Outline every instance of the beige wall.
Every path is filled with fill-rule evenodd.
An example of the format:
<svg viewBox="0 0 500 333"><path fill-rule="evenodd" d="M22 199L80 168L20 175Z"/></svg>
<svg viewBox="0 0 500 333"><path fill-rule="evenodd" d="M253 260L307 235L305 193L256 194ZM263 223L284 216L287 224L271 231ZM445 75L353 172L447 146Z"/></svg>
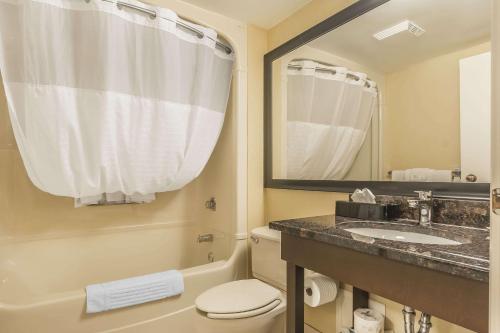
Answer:
<svg viewBox="0 0 500 333"><path fill-rule="evenodd" d="M340 193L265 189L265 222L281 219L328 214L334 213L335 200L346 200L348 195ZM270 50L280 45L301 32L356 1L350 0L339 0L335 1L327 0L315 0L273 28L268 33L268 45ZM306 321L312 326L324 333L335 333L335 304L330 304L315 309L306 307ZM373 297L386 305L387 327L395 329L395 333L403 333L403 327L401 311L403 305L375 296ZM434 333L465 333L470 331L435 318L433 330ZM261 168L262 160L253 161L253 168ZM250 146L260 144L254 140L249 142ZM257 129L249 128L249 133Z"/></svg>
<svg viewBox="0 0 500 333"><path fill-rule="evenodd" d="M268 31L268 44L269 50L273 49L281 44L311 27L329 17L334 13L358 1L356 0L314 0L295 13L284 20Z"/></svg>
<svg viewBox="0 0 500 333"><path fill-rule="evenodd" d="M459 59L490 51L490 42L477 45L455 52L439 56L417 64L412 65L402 70L386 75L385 108L383 114L384 129L383 133L384 175L390 170L424 167L439 169L452 169L460 167L460 132Z"/></svg>
<svg viewBox="0 0 500 333"><path fill-rule="evenodd" d="M248 47L248 120L248 205L248 229L250 230L263 224L264 218L264 200L263 167L263 135L264 131L263 118L263 56L267 50L267 31L253 26L249 26L247 31Z"/></svg>

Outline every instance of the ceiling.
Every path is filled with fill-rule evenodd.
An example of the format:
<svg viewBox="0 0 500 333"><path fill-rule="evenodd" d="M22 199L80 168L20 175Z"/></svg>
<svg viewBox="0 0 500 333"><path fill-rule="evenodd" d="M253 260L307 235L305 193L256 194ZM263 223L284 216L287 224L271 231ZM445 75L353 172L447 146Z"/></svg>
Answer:
<svg viewBox="0 0 500 333"><path fill-rule="evenodd" d="M205 9L233 18L267 29L271 28L302 7L312 0L253 0L249 1L235 0L184 0L184 1Z"/></svg>
<svg viewBox="0 0 500 333"><path fill-rule="evenodd" d="M356 62L383 73L394 72L411 64L454 51L486 41L490 38L491 13L490 0L393 0L371 11L310 43L309 45L336 55ZM373 34L400 22L406 19L413 21L427 31L422 36L416 37L407 32L401 33L381 41L374 39Z"/></svg>

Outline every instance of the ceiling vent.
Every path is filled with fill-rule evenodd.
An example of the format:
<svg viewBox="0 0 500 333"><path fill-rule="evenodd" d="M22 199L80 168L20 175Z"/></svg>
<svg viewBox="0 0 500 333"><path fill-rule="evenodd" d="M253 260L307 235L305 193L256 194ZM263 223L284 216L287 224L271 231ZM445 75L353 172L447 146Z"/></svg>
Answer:
<svg viewBox="0 0 500 333"><path fill-rule="evenodd" d="M381 31L373 35L377 40L382 40L402 32L406 31L418 37L425 33L425 30L419 26L414 22L407 20L399 23L395 25Z"/></svg>

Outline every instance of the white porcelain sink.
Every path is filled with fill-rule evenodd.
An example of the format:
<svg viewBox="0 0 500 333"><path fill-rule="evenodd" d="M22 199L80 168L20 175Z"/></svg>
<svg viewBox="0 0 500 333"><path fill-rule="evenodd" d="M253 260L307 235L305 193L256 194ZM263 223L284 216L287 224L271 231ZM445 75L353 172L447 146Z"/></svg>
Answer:
<svg viewBox="0 0 500 333"><path fill-rule="evenodd" d="M425 244L442 245L460 245L461 243L456 241L441 237L418 233L411 232L407 232L395 230L384 229L366 228L349 228L345 230L355 234L367 237L389 240L394 241L413 243Z"/></svg>

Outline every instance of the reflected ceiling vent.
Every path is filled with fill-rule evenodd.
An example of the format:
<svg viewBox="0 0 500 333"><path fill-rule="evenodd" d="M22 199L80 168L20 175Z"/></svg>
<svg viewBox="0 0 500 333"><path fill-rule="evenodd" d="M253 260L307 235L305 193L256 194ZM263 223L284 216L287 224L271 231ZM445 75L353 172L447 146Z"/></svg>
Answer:
<svg viewBox="0 0 500 333"><path fill-rule="evenodd" d="M373 35L377 40L382 40L402 32L406 31L418 37L425 33L425 30L412 21L406 20L395 25L381 31Z"/></svg>

